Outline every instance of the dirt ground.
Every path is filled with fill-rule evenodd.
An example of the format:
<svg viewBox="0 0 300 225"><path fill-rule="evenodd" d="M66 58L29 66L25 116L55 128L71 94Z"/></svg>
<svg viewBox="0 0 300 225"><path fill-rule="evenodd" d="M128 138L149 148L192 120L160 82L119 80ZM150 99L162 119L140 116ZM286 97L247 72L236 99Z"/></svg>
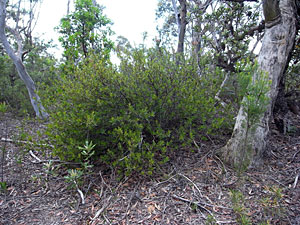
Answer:
<svg viewBox="0 0 300 225"><path fill-rule="evenodd" d="M26 132L30 133L43 127L36 121L24 121L7 114L1 117L0 126L0 136L2 140L0 144L0 179L2 186L0 190L0 225L16 224L21 225L48 225L121 224L198 224L300 224L300 184L298 180L300 173L300 134L295 131L285 135L280 134L273 126L264 165L260 168L249 170L242 174L238 174L232 169L225 165L212 153L227 140L212 140L206 143L198 144L195 152L188 150L175 151L171 161L164 169L162 175L147 179L140 176L131 176L120 180L117 175L110 171L95 166L92 173L84 177L84 181L80 188L84 197L80 197L79 192L68 183L65 178L67 173L61 162L51 156L48 151L38 152L18 142ZM294 130L300 129L300 116L293 115ZM48 164L51 159L53 164Z"/></svg>

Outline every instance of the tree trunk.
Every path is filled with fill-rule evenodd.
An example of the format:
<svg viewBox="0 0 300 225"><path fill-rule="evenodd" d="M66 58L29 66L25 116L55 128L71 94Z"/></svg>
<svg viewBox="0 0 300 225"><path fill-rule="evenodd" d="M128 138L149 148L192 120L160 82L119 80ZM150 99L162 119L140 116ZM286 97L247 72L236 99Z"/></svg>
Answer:
<svg viewBox="0 0 300 225"><path fill-rule="evenodd" d="M273 106L277 96L279 83L284 73L286 65L294 44L296 32L296 23L295 6L293 0L280 0L280 5L279 5L281 16L280 20L278 22L278 17L272 15L271 21L266 20L266 24L270 22L266 27L261 50L258 57L258 62L259 70L267 73L271 82L270 89L267 94L269 98L265 113L261 115L257 126L251 132L247 134L248 130L244 125L247 118L243 107L240 108L236 121L233 133L231 138L226 145L221 150L222 158L228 163L237 168L240 168L246 166L257 167L261 162L262 156L266 148L267 140L267 136L269 132L269 123L272 113ZM265 4L267 3L271 6L270 1L278 1L276 0L263 0L264 10L266 13L268 9ZM252 79L259 79L258 77L261 73L257 72ZM245 146L245 140L247 141Z"/></svg>
<svg viewBox="0 0 300 225"><path fill-rule="evenodd" d="M180 31L180 25L181 27L180 20L180 15L177 8L176 1L178 0L172 0L172 4L175 16L177 26L178 32L179 35Z"/></svg>
<svg viewBox="0 0 300 225"><path fill-rule="evenodd" d="M67 5L67 15L69 15L70 11L70 1L72 0L68 0Z"/></svg>
<svg viewBox="0 0 300 225"><path fill-rule="evenodd" d="M187 4L186 0L179 0L180 4L180 17L179 24L180 22L179 33L179 37L178 42L177 53L181 53L180 54L184 52L184 41L186 30L187 21L186 17L187 13Z"/></svg>
<svg viewBox="0 0 300 225"><path fill-rule="evenodd" d="M40 118L44 119L48 118L48 115L45 110L41 103L40 98L37 94L36 91L35 83L34 82L28 74L22 62L21 57L22 54L18 54L18 57L14 52L14 51L9 43L5 33L5 29L6 25L5 21L6 17L6 5L7 1L5 0L0 0L0 39L7 53L10 57L15 65L19 75L25 84L28 91L31 102L32 105L37 117Z"/></svg>

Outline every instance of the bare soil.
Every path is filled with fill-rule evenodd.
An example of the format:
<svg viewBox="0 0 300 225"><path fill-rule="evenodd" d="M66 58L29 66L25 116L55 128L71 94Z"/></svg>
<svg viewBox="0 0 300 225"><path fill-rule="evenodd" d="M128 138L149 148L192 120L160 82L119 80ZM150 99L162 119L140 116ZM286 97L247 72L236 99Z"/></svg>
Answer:
<svg viewBox="0 0 300 225"><path fill-rule="evenodd" d="M0 182L7 187L0 188L0 224L5 225L16 224L23 225L48 225L121 224L216 224L300 224L300 184L298 180L300 173L300 136L296 131L300 129L300 116L293 115L294 132L283 135L273 128L264 165L256 169L252 169L240 174L222 163L213 153L226 141L226 137L200 144L195 147L195 151L187 150L174 151L171 161L163 170L161 175L150 178L146 178L136 175L121 179L113 172L102 167L94 167L92 173L85 176L80 188L84 195L84 205L77 189L68 184L65 178L67 171L62 162L52 157L49 150L38 152L30 147L18 142L24 133L33 133L37 130L42 129L42 125L36 121L26 121L7 114L0 120L0 138L4 138L0 144ZM52 160L52 166L49 166L49 160Z"/></svg>

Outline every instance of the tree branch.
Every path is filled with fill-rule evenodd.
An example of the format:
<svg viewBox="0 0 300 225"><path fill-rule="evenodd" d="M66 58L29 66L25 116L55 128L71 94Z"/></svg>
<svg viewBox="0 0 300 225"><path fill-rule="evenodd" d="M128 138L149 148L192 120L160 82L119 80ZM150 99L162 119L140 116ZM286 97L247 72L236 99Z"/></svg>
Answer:
<svg viewBox="0 0 300 225"><path fill-rule="evenodd" d="M258 31L260 34L265 28L265 21L263 21L265 20L261 21L261 23L257 26L250 28L250 30L249 30L241 35L242 36L237 37L238 42L240 40L242 40L246 37L244 36L250 35L248 36L253 36L255 31Z"/></svg>

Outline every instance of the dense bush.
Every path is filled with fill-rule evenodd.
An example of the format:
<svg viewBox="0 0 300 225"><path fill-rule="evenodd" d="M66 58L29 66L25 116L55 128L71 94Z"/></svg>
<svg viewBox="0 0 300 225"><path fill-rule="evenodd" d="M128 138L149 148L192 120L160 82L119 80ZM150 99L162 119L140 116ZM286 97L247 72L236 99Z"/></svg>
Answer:
<svg viewBox="0 0 300 225"><path fill-rule="evenodd" d="M222 118L217 116L217 109L214 97L217 90L217 83L210 74L200 77L191 60L177 64L169 54L162 49L151 49L147 50L135 50L130 55L123 57L120 67L116 68L106 61L91 57L63 74L57 79L53 83L43 95L44 103L50 114L50 121L47 128L47 134L51 143L55 146L54 154L65 160L82 161L82 156L78 147L83 145L86 140L95 144L93 160L98 161L100 160L117 168L128 174L134 171L151 174L157 165L168 162L168 151L174 150L183 145L189 145L194 139L198 139L220 127L222 123Z"/></svg>

